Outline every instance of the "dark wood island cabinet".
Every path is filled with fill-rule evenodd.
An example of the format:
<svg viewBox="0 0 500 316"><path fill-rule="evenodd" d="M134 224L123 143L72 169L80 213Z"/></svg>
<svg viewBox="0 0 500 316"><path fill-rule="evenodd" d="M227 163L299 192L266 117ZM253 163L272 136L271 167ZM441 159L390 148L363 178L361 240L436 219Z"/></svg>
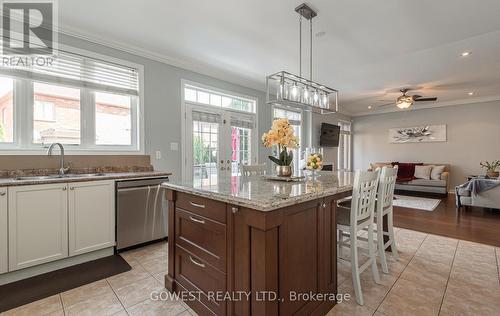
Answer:
<svg viewBox="0 0 500 316"><path fill-rule="evenodd" d="M177 293L199 315L325 315L335 304L335 296L337 292L336 237L336 201L351 194L353 176L349 173L324 173L315 181L306 181L298 183L271 182L260 177L235 177L219 178L216 185L205 186L182 182L164 183L169 205L169 250L168 273L165 277L165 286L169 291Z"/></svg>

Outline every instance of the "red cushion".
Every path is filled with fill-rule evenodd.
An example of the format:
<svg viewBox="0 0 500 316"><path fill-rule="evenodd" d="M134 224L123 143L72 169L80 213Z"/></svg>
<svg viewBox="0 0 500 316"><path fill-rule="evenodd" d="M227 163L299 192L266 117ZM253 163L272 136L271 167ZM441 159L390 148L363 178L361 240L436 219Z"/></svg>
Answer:
<svg viewBox="0 0 500 316"><path fill-rule="evenodd" d="M398 166L397 182L401 182L410 181L416 179L414 176L415 170L415 166L418 165L423 165L423 163L399 163Z"/></svg>

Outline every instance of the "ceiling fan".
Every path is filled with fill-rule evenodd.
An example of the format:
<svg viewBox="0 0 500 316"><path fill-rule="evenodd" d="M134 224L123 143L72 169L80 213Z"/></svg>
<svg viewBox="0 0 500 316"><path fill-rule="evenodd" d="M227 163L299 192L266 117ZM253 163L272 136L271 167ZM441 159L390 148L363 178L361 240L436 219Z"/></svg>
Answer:
<svg viewBox="0 0 500 316"><path fill-rule="evenodd" d="M395 105L399 108L402 109L406 109L410 107L415 103L413 102L432 101L437 101L437 97L425 97L418 95L407 95L406 93L412 89L410 89L404 88L406 89L402 89L399 91L403 94L397 98L395 102L391 102L386 104L380 105L378 106L382 107L390 105Z"/></svg>

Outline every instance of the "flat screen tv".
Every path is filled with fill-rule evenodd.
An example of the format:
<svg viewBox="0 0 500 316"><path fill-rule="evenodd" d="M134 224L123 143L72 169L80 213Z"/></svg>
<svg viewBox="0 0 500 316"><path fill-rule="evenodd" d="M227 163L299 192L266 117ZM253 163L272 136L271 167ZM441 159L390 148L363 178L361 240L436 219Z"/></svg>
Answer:
<svg viewBox="0 0 500 316"><path fill-rule="evenodd" d="M325 147L339 147L340 126L324 123L322 123L321 128L320 142L320 146Z"/></svg>

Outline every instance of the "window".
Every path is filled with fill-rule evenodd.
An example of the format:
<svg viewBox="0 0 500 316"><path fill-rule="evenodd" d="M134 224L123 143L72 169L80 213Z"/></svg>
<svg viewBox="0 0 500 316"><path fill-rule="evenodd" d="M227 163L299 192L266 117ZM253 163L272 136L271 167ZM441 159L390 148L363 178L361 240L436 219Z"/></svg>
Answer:
<svg viewBox="0 0 500 316"><path fill-rule="evenodd" d="M338 169L342 171L351 171L351 164L352 148L351 135L352 137L351 128L351 122L339 121L340 131L340 135L338 153Z"/></svg>
<svg viewBox="0 0 500 316"><path fill-rule="evenodd" d="M0 77L0 113L1 117L0 124L0 143L12 143L14 138L14 101L13 103L14 80L10 79L11 78Z"/></svg>
<svg viewBox="0 0 500 316"><path fill-rule="evenodd" d="M131 145L132 141L132 101L130 96L113 94L100 92L95 92L96 134L96 144L101 145Z"/></svg>
<svg viewBox="0 0 500 316"><path fill-rule="evenodd" d="M40 150L52 143L57 142L70 145L69 150L139 151L139 65L123 65L117 59L109 63L104 55L94 58L86 57L84 51L77 54L64 51L59 51L53 65L45 66L33 65L29 67L24 65L13 67L0 66L0 149L19 150Z"/></svg>
<svg viewBox="0 0 500 316"><path fill-rule="evenodd" d="M80 89L65 87L61 86L36 82L33 84L34 98L33 143L38 144L50 144L55 142L59 142L65 144L80 144L81 139L80 132Z"/></svg>
<svg viewBox="0 0 500 316"><path fill-rule="evenodd" d="M55 104L52 102L43 101L35 100L34 103L34 120L37 121L54 121L56 120L55 115Z"/></svg>
<svg viewBox="0 0 500 316"><path fill-rule="evenodd" d="M256 102L253 100L246 99L234 96L226 95L225 94L189 85L185 85L184 90L184 100L187 101L201 104L208 105L236 110L245 112L256 113Z"/></svg>
<svg viewBox="0 0 500 316"><path fill-rule="evenodd" d="M302 148L302 112L279 108L274 108L273 115L274 119L286 118L293 127L295 136L299 137L299 147L293 151L294 158L293 161L295 175L300 173L301 160L305 158L301 155L302 151L301 146Z"/></svg>

